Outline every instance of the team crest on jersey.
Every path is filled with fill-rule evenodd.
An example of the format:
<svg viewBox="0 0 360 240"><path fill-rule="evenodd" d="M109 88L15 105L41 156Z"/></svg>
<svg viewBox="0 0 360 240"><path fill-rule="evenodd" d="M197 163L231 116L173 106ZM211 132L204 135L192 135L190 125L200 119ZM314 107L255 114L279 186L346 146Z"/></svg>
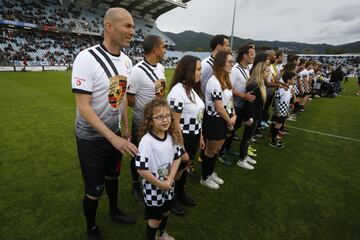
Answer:
<svg viewBox="0 0 360 240"><path fill-rule="evenodd" d="M124 98L125 93L126 93L127 79L125 76L119 75L110 78L110 87L108 96L109 102L112 107L117 109L121 103L123 98Z"/></svg>
<svg viewBox="0 0 360 240"><path fill-rule="evenodd" d="M155 86L155 95L158 97L163 98L165 96L165 92L166 84L165 79L159 79L154 82Z"/></svg>

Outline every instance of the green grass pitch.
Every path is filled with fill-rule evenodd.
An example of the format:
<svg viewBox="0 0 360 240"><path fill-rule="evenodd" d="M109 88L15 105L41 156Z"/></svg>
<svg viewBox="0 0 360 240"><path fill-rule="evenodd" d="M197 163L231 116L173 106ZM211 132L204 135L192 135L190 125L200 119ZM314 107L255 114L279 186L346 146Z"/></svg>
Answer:
<svg viewBox="0 0 360 240"><path fill-rule="evenodd" d="M217 162L216 172L226 181L221 190L210 190L199 184L198 180L188 179L187 190L199 205L194 208L186 208L186 215L182 218L171 215L168 222L168 231L177 239L205 240L248 239L335 239L360 239L360 142L306 132L290 128L291 132L285 139L286 148L281 151L276 151L267 147L267 138L261 140L259 144L253 144L258 150L258 163L254 171L247 171L236 166L236 158L232 158L234 165L229 167ZM70 82L70 72L42 72L40 73L0 73L0 137L0 239L8 240L43 239L55 240L76 239L84 239L85 223L82 211L83 185L75 146L74 127L75 105ZM345 91L341 96L331 99L327 98L313 99L296 122L288 125L356 139L360 139L360 97L353 95L357 88L356 80L351 78L350 83L343 84ZM123 168L120 178L120 204L122 209L137 215L139 221L134 225L128 226L112 222L109 218L107 196L104 194L100 202L97 217L97 223L105 239L145 239L145 222L143 216L143 207L133 201L130 189L131 183L128 156L123 161ZM167 70L167 79L171 79L172 71ZM234 140L233 149L237 148L239 143ZM200 172L200 167L197 163L197 171Z"/></svg>

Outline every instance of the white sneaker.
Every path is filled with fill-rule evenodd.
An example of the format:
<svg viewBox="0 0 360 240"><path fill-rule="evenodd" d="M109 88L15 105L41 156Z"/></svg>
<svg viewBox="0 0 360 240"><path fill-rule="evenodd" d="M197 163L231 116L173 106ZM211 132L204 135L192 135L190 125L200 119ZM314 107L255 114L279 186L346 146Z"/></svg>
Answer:
<svg viewBox="0 0 360 240"><path fill-rule="evenodd" d="M212 180L211 176L210 176L205 180L204 181L201 177L200 182L201 184L211 189L219 189L219 185Z"/></svg>
<svg viewBox="0 0 360 240"><path fill-rule="evenodd" d="M176 240L165 231L161 236L156 236L156 240Z"/></svg>
<svg viewBox="0 0 360 240"><path fill-rule="evenodd" d="M255 168L246 161L244 159L243 161L239 160L237 163L238 166L243 168L245 169L252 170Z"/></svg>
<svg viewBox="0 0 360 240"><path fill-rule="evenodd" d="M290 115L288 118L289 121L296 121L296 117L294 117Z"/></svg>
<svg viewBox="0 0 360 240"><path fill-rule="evenodd" d="M221 178L220 179L214 171L212 175L210 175L210 177L213 181L219 185L224 184L224 182Z"/></svg>
<svg viewBox="0 0 360 240"><path fill-rule="evenodd" d="M246 156L245 159L245 161L251 164L256 164L257 162L257 161L253 159L249 156Z"/></svg>

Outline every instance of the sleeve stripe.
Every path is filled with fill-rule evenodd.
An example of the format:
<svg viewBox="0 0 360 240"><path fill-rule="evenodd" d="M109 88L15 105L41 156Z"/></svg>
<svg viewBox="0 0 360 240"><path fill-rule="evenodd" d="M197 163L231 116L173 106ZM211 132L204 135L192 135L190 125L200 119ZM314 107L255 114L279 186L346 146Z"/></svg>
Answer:
<svg viewBox="0 0 360 240"><path fill-rule="evenodd" d="M77 93L82 94L92 95L92 92L80 89L73 88L72 91L73 93Z"/></svg>

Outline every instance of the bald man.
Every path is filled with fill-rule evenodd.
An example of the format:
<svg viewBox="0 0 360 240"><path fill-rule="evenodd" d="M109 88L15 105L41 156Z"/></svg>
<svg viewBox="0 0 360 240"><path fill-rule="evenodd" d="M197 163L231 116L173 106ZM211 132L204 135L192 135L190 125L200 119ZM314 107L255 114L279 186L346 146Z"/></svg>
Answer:
<svg viewBox="0 0 360 240"><path fill-rule="evenodd" d="M111 8L106 13L104 19L104 39L102 43L91 47L79 53L74 61L72 75L72 91L75 95L76 103L76 123L75 129L78 154L84 185L83 207L87 225L87 238L93 240L101 239L101 234L95 222L98 200L102 194L104 187L108 196L110 209L109 213L112 220L128 224L134 223L136 218L119 210L117 198L118 194L118 178L121 167L122 154L129 154L133 156L138 153L136 146L131 143L129 137L129 130L127 120L127 102L126 97L127 81L129 77L132 65L131 59L120 50L130 46L130 42L134 34L134 23L131 15L127 10L120 8ZM123 121L123 134L120 133L121 117Z"/></svg>

